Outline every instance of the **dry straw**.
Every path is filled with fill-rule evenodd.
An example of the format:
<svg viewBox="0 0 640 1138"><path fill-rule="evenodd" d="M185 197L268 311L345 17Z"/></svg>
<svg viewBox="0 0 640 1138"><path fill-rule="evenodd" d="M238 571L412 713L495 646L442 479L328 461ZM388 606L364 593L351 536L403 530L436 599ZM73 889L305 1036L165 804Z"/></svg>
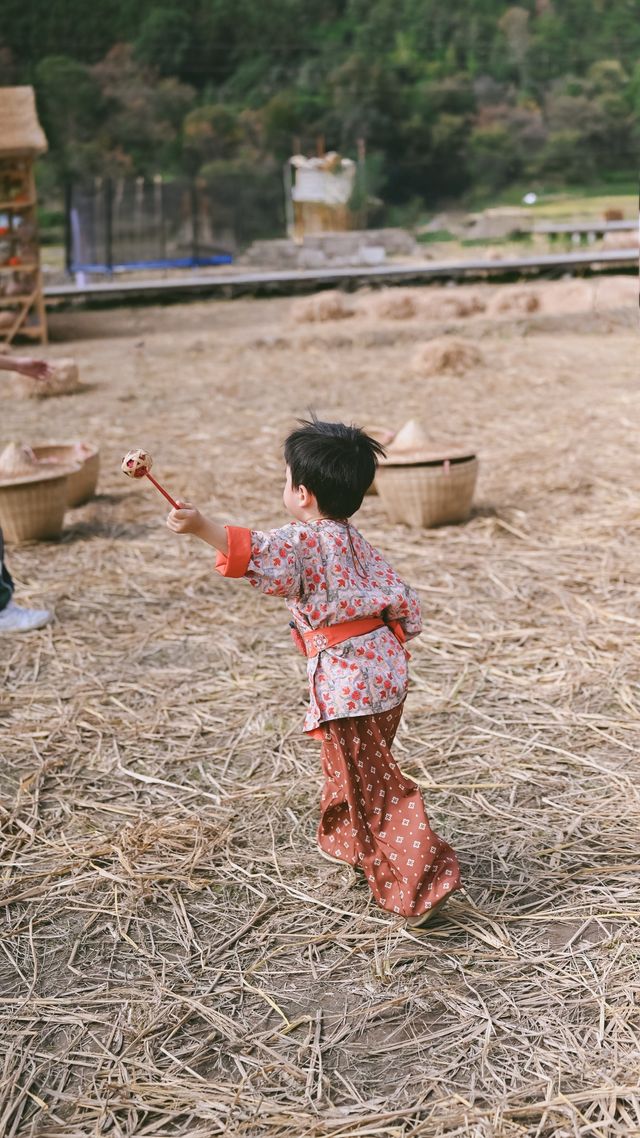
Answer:
<svg viewBox="0 0 640 1138"><path fill-rule="evenodd" d="M48 361L54 372L47 380L40 380L17 374L12 377L13 389L16 395L29 398L45 399L53 396L66 395L80 391L82 386L80 380L78 367L75 360L67 358Z"/></svg>
<svg viewBox="0 0 640 1138"><path fill-rule="evenodd" d="M0 157L11 157L34 156L47 150L47 141L38 119L33 88L29 86L0 88Z"/></svg>
<svg viewBox="0 0 640 1138"><path fill-rule="evenodd" d="M293 320L299 323L327 322L346 319L355 316L355 310L353 305L345 294L336 289L316 294L307 298L302 298L294 301L291 307L291 315Z"/></svg>
<svg viewBox="0 0 640 1138"><path fill-rule="evenodd" d="M419 345L415 348L411 361L412 370L417 374L427 376L445 373L460 376L482 364L484 360L482 351L473 343L445 335Z"/></svg>
<svg viewBox="0 0 640 1138"><path fill-rule="evenodd" d="M417 290L385 289L380 291L369 303L370 310L374 316L382 319L403 320L409 319L418 315L420 295Z"/></svg>
<svg viewBox="0 0 640 1138"><path fill-rule="evenodd" d="M305 663L290 650L282 602L212 575L212 551L167 533L162 500L121 476L118 463L133 439L143 439L179 492L221 516L267 527L280 521L281 438L312 397L332 408L360 403L359 421L399 423L397 376L406 362L406 340L368 348L366 328L344 349L307 352L303 371L294 343L263 352L251 344L267 331L287 338L289 302L240 302L53 316L54 335L77 338L84 373L105 378L93 390L50 404L52 438L93 437L94 420L101 423L103 495L78 511L59 545L9 551L21 602L55 604L57 624L30 636L3 639L0 661L2 880L0 1122L8 1138L466 1138L628 1138L640 1129L639 896L640 612L639 473L628 461L629 423L638 403L634 307L577 318L532 314L525 338L519 328L482 326L482 343L496 367L464 378L464 400L446 375L429 381L429 434L471 437L484 457L476 514L466 526L414 531L387 523L377 498L368 499L356 522L420 591L426 629L411 645L413 684L396 752L403 769L422 785L433 822L456 845L471 900L454 900L449 914L419 936L371 906L366 885L314 856L320 777L317 745L300 737ZM2 400L4 437L42 438L41 404ZM423 416L424 380L402 373L403 414Z"/></svg>
<svg viewBox="0 0 640 1138"><path fill-rule="evenodd" d="M495 294L490 303L489 310L491 315L526 315L538 311L541 305L540 294L532 289L515 289L504 295L499 292Z"/></svg>

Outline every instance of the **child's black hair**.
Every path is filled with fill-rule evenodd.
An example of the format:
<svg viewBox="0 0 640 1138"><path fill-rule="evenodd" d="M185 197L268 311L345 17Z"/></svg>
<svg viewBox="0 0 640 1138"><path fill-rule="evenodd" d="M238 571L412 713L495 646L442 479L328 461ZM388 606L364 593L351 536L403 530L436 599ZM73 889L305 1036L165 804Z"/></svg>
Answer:
<svg viewBox="0 0 640 1138"><path fill-rule="evenodd" d="M284 445L285 460L290 470L293 487L303 486L315 495L319 508L324 516L339 520L346 520L359 509L364 496L374 479L379 457L385 457L383 446L358 427L337 423L320 421L313 416L311 420L299 420L301 426L289 434Z"/></svg>

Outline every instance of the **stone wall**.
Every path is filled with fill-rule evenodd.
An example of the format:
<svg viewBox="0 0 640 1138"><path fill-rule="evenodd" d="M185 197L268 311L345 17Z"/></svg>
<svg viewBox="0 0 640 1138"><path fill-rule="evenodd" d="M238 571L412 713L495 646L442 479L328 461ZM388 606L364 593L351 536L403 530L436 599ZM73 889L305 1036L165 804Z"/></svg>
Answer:
<svg viewBox="0 0 640 1138"><path fill-rule="evenodd" d="M389 257L412 257L418 254L419 248L413 236L403 229L388 228L382 229L315 234L307 236L302 244L297 244L291 239L261 240L253 243L238 262L247 266L280 269L313 269L325 267L354 266L383 264Z"/></svg>

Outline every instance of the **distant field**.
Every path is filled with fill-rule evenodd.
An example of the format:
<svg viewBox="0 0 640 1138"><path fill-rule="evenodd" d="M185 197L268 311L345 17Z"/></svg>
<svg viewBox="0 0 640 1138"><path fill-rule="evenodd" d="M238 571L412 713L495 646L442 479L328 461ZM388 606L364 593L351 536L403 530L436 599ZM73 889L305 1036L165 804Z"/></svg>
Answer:
<svg viewBox="0 0 640 1138"><path fill-rule="evenodd" d="M571 218L577 215L594 216L601 216L606 209L618 209L624 214L625 218L632 218L638 215L638 195L628 194L604 193L596 196L563 197L556 200L543 201L531 208L532 217L559 218Z"/></svg>

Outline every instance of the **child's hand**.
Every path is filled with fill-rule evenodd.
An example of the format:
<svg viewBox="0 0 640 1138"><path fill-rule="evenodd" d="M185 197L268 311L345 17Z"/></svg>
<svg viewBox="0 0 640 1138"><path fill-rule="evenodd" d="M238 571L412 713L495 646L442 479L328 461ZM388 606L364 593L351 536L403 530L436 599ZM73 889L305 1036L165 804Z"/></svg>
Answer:
<svg viewBox="0 0 640 1138"><path fill-rule="evenodd" d="M167 527L176 534L193 534L226 556L228 552L228 540L226 527L222 524L205 516L192 504L178 501L178 509L172 509L167 518Z"/></svg>
<svg viewBox="0 0 640 1138"><path fill-rule="evenodd" d="M46 382L52 379L55 374L55 369L46 361L41 359L29 357L17 357L10 357L10 369L27 377Z"/></svg>
<svg viewBox="0 0 640 1138"><path fill-rule="evenodd" d="M197 534L202 530L204 519L201 513L196 507L189 503L179 502L179 508L171 510L167 518L167 525L170 530L177 534Z"/></svg>

